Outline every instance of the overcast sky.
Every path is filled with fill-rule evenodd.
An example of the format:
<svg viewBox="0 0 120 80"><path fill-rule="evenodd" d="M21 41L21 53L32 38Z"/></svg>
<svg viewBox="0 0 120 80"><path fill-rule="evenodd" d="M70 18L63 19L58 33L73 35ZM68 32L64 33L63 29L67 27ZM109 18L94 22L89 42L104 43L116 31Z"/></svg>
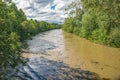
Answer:
<svg viewBox="0 0 120 80"><path fill-rule="evenodd" d="M28 18L30 19L30 18L39 20L40 21L45 21L49 22L62 23L64 22L64 18L66 17L64 13L64 11L65 7L73 0L12 0L17 6L18 8L22 8Z"/></svg>

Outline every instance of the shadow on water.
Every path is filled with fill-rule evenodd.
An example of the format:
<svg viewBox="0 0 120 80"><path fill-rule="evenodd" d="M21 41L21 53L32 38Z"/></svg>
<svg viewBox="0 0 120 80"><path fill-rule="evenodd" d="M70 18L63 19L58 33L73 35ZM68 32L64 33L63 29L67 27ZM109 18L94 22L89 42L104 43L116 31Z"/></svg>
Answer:
<svg viewBox="0 0 120 80"><path fill-rule="evenodd" d="M22 80L98 80L97 78L99 77L95 74L91 72L82 70L78 68L72 68L68 66L70 65L64 64L66 63L51 60L47 60L49 59L42 57L40 58L30 58L29 62L23 67L21 68L19 73L16 74L16 78Z"/></svg>

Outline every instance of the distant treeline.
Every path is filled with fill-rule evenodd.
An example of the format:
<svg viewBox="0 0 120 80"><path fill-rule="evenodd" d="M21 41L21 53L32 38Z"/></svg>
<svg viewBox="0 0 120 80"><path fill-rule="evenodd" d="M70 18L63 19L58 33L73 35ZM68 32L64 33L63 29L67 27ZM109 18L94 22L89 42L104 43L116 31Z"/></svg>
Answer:
<svg viewBox="0 0 120 80"><path fill-rule="evenodd" d="M0 80L8 80L6 79L12 80L10 79L11 75L9 75L9 71L11 68L15 68L18 65L22 63L24 63L23 59L20 55L22 54L20 54L21 52L22 44L26 39L30 39L31 37L32 36L38 34L40 32L46 31L52 29L58 28L61 26L59 25L54 23L50 23L52 24L42 21L40 22L36 20L27 20L27 19L24 13L21 9L18 10L14 3L6 3L1 1L3 0L0 0Z"/></svg>
<svg viewBox="0 0 120 80"><path fill-rule="evenodd" d="M87 39L95 42L98 43L114 47L120 48L120 0L77 0L68 6L68 8L66 8L66 14L70 15L68 16L70 17L66 18L63 26L63 30L68 32L73 33Z"/></svg>

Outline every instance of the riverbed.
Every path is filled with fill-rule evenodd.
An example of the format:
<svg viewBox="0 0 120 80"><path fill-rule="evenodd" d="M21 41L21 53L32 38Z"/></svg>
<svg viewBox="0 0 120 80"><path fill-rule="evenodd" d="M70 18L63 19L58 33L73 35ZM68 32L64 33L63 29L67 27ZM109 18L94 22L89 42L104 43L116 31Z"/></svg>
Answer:
<svg viewBox="0 0 120 80"><path fill-rule="evenodd" d="M79 37L73 34L68 33L64 32L60 29L55 29L57 30L53 30L41 33L35 36L32 40L28 40L27 42L29 46L28 48L29 50L28 52L24 53L23 54L24 57L29 58L29 60L28 64L30 64L31 65L23 68L30 73L30 76L35 76L37 77L32 77L36 79L34 80L39 80L39 77L36 75L40 75L39 74L43 77L45 76L48 80L74 80L72 79L78 80L87 79L91 78L91 80L95 77L91 72L95 72L96 73L102 78L104 78L112 80L119 80L120 78L120 48L113 48L97 44L94 43L85 39ZM29 67L33 69L35 69L31 71L27 68ZM85 78L79 78L81 77L77 75L82 75L80 76ZM35 72L36 72L36 74L32 74ZM56 72L55 74L52 72ZM46 65L41 65L44 64Z"/></svg>

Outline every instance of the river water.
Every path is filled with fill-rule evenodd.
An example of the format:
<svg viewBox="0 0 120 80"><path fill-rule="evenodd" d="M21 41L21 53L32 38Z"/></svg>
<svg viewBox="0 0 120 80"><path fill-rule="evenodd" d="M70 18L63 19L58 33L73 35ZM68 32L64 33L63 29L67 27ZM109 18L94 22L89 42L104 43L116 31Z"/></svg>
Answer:
<svg viewBox="0 0 120 80"><path fill-rule="evenodd" d="M57 30L53 30L41 33L35 36L32 40L28 40L27 43L28 43L30 52L28 53L24 53L23 56L32 60L29 64L34 64L34 62L32 63L32 61L37 61L38 63L35 64L34 67L34 68L38 69L35 67L38 65L40 65L38 61L37 58L43 58L48 60L60 62L65 64L74 69L79 68L86 71L86 70L97 73L100 77L109 79L114 80L119 80L120 78L120 48L113 48L96 44L85 39L84 39L72 34L64 32L60 29L55 29ZM56 69L58 66L57 67L54 66ZM44 62L46 61L45 59ZM55 64L50 64L53 65ZM49 63L48 65L50 65ZM49 70L51 70L50 68ZM53 70L53 67L52 68ZM44 71L45 73L45 70Z"/></svg>

